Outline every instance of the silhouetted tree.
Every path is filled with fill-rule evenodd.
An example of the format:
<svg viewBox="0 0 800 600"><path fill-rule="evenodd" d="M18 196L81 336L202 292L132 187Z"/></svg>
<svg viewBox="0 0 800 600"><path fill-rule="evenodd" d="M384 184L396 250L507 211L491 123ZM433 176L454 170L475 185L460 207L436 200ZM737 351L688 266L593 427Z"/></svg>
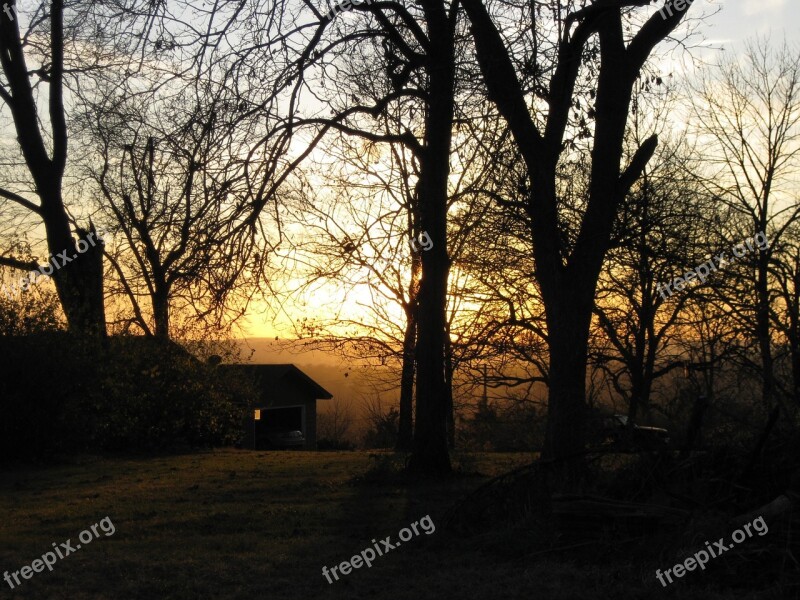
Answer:
<svg viewBox="0 0 800 600"><path fill-rule="evenodd" d="M708 288L721 276L706 268L707 279L682 290L673 289L672 281L706 261L709 250L718 246L707 223L720 219L715 206L692 174L697 164L687 144L668 141L661 144L650 167L645 169L620 210L608 255L599 279L595 311L599 333L590 344L591 363L603 371L628 408L628 425L632 427L640 409L648 409L654 382L681 365L674 345L684 306L693 296L705 299L709 296ZM631 143L637 147L641 142L641 129L669 127L668 113L675 108L674 104L665 104L662 109L641 104L644 94L637 94Z"/></svg>
<svg viewBox="0 0 800 600"><path fill-rule="evenodd" d="M117 234L115 247L107 252L119 285L116 298L127 300L132 309L125 321L136 324L145 334L167 339L179 320L185 336L202 329L226 330L242 316L263 278L277 227L264 226L269 216L253 209L252 181L248 181L248 162L240 157L249 150L237 127L244 124L237 98L218 88L190 96L204 98L187 111L191 98L182 94L166 103L157 96L144 98L107 96L88 113L88 140L97 150L90 155L88 170L103 199L101 210ZM271 164L263 160L260 175L266 178L280 172L281 158ZM265 196L276 192L266 187Z"/></svg>
<svg viewBox="0 0 800 600"><path fill-rule="evenodd" d="M634 85L653 48L675 29L686 13L687 5L665 18L658 14L651 15L635 34L625 37L623 22L631 18L631 7L648 5L650 1L597 2L567 14L561 27L548 86L541 77L533 90L549 105L543 124L529 112L528 87L522 87L513 58L514 49L507 44L481 0L463 0L475 40L476 50L488 93L507 122L525 165L531 185L525 208L530 225L537 274L546 313L548 346L550 351L548 422L544 456L564 459L582 454L585 444L585 386L588 339L597 282L620 204L656 150L656 136L646 139L623 168L623 143ZM559 163L572 148L577 149L576 137L564 140L569 125L580 133L588 128L579 121L588 117L595 122L594 132L581 133L592 139L587 201L580 213L576 237L567 240L559 212ZM597 88L590 90L589 111L575 96L578 75L594 75L594 56L600 57L596 73ZM530 13L534 35L540 11ZM571 125L570 116L577 109L580 114ZM531 60L539 61L545 58L535 53Z"/></svg>
<svg viewBox="0 0 800 600"><path fill-rule="evenodd" d="M30 22L30 31L23 34L20 30L21 15L17 11L16 3L12 0L8 8L16 18L4 14L0 22L0 65L3 77L0 83L0 99L12 114L18 148L30 177L32 191L38 196L38 203L4 187L0 188L0 198L36 215L44 226L48 251L61 266L57 269L50 268L62 307L71 331L93 337L105 336L105 319L103 295L103 248L88 236L95 229L74 228L78 239L73 239L73 226L65 204L62 188L67 160L68 130L64 103L65 79L65 55L67 44L76 40L66 38L69 31L65 25L65 4L63 0L52 0L39 8ZM11 255L0 256L0 264L23 270L39 269L38 261L25 262ZM47 108L43 110L33 89L47 87Z"/></svg>
<svg viewBox="0 0 800 600"><path fill-rule="evenodd" d="M694 90L694 132L707 141L704 149L706 186L732 212L726 228L728 258L731 263L729 285L717 287L720 295L757 347L759 356L757 368L762 378L762 402L770 407L776 399L778 385L775 375L773 343L773 301L776 287L771 280L770 267L784 234L800 216L800 206L792 197L794 183L800 170L800 54L785 44L773 50L767 37L749 41L742 58L722 60L710 74L704 73ZM758 247L751 251L741 244L759 234L766 235L768 247ZM753 366L746 354L743 359Z"/></svg>

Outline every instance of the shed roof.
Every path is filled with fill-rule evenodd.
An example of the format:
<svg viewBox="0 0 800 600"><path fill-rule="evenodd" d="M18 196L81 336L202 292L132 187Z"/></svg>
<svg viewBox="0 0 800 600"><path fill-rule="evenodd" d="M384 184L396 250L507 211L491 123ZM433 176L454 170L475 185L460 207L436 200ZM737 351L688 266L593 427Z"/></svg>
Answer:
<svg viewBox="0 0 800 600"><path fill-rule="evenodd" d="M312 393L316 399L332 399L333 395L321 386L305 373L293 364L230 364L219 366L234 372L244 373L252 376L254 380L266 388L275 384L286 377L294 377L304 385Z"/></svg>

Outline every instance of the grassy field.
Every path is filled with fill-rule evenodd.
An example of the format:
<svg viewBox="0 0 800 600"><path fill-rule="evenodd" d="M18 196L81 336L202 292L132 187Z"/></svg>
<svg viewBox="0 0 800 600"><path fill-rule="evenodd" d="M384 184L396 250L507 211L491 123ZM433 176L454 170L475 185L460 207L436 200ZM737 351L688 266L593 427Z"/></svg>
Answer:
<svg viewBox="0 0 800 600"><path fill-rule="evenodd" d="M653 585L653 564L643 564L633 551L605 563L574 562L563 554L522 552L526 532L513 529L473 538L460 538L439 528L432 534L416 536L399 548L331 584L321 575L322 567L336 565L390 534L395 542L399 530L429 514L436 525L449 505L490 476L524 463L526 455L468 455L460 458L463 474L444 482L407 484L373 481L363 476L379 461L364 452L258 452L224 450L179 456L133 459L88 457L58 466L0 469L0 572L16 571L69 538L75 546L79 533L108 516L116 528L113 536L101 536L13 590L0 579L0 598L107 599L162 599L250 598L308 600L313 598L418 599L461 598L494 600L501 598L589 599L606 598L742 598L770 596L717 594L700 576L662 590Z"/></svg>

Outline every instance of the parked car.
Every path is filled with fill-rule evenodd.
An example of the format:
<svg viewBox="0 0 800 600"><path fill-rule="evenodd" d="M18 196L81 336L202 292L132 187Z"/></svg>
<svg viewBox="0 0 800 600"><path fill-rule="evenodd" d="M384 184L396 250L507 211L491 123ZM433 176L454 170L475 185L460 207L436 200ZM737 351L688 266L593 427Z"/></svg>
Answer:
<svg viewBox="0 0 800 600"><path fill-rule="evenodd" d="M298 430L293 431L275 432L269 432L265 435L270 448L279 449L292 449L305 447L305 441L306 441L302 432Z"/></svg>
<svg viewBox="0 0 800 600"><path fill-rule="evenodd" d="M628 426L628 415L616 414L604 419L602 432L604 441L615 448L625 450L655 450L669 447L670 441L670 435L668 430L663 428L633 424L632 428Z"/></svg>

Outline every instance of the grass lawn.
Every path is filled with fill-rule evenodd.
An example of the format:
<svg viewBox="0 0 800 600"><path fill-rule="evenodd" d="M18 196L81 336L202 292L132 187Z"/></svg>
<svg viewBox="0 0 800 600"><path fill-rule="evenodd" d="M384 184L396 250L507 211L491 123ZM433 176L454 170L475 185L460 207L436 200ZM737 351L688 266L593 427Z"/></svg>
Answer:
<svg viewBox="0 0 800 600"><path fill-rule="evenodd" d="M654 583L653 570L658 563L642 564L634 551L605 563L574 562L569 556L516 551L526 533L515 529L464 539L438 528L431 536L423 533L384 556L330 584L321 574L322 566L333 567L390 534L396 543L399 530L429 514L436 525L454 500L476 487L488 477L526 462L527 455L479 454L462 457L464 472L480 472L436 483L371 483L361 478L377 462L366 452L261 452L220 450L205 453L153 458L86 457L64 465L0 470L0 573L18 570L69 538L75 546L79 533L108 516L117 530L112 537L101 536L54 565L52 572L37 573L13 590L0 579L0 598L107 599L200 599L213 598L310 600L318 598L377 599L483 599L714 598L771 597L744 594L724 595L699 576L662 590ZM677 558L659 564L669 567Z"/></svg>

